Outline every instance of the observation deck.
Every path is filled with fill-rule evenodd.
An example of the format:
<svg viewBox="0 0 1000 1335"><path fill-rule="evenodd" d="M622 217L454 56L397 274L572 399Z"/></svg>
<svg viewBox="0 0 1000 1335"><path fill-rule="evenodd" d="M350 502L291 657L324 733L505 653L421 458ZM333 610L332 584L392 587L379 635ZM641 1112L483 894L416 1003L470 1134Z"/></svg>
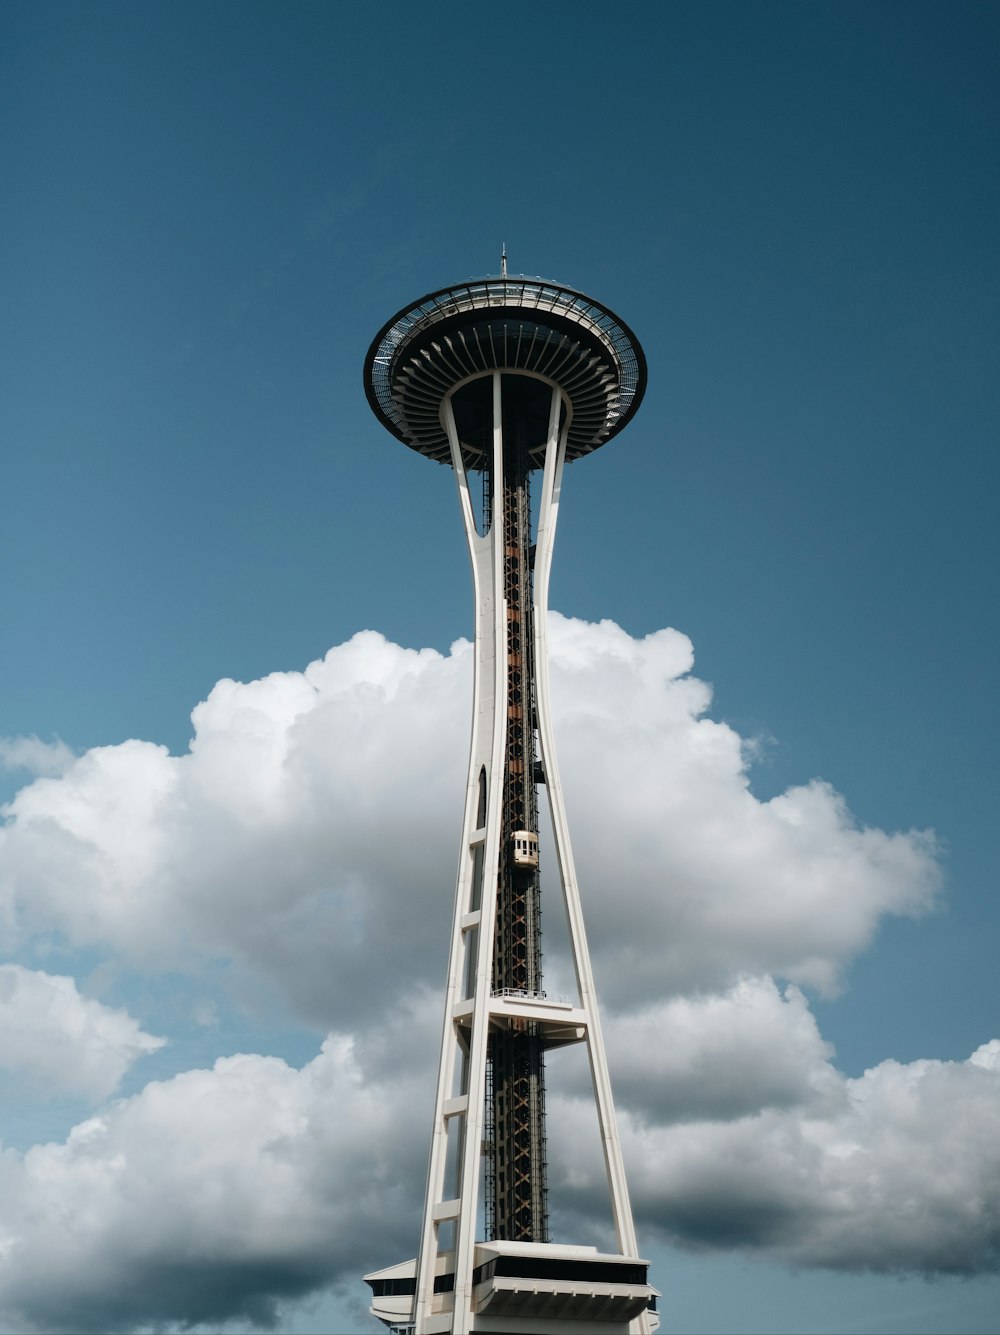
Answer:
<svg viewBox="0 0 1000 1335"><path fill-rule="evenodd" d="M364 363L365 390L373 411L387 429L409 447L440 463L451 463L448 440L438 412L446 393L461 382L498 369L518 372L558 383L572 403L566 455L568 462L594 451L617 434L635 414L646 388L646 362L633 332L608 308L572 288L538 278L504 276L474 280L434 291L394 315L375 336ZM467 467L477 467L477 453L468 449Z"/></svg>
<svg viewBox="0 0 1000 1335"><path fill-rule="evenodd" d="M541 1330L556 1332L592 1332L596 1335L629 1335L631 1320L644 1312L650 1333L659 1329L657 1306L660 1291L648 1283L648 1261L637 1257L599 1253L595 1247L553 1244L542 1248L528 1244L495 1241L475 1244L473 1277L471 1330L499 1335L536 1335ZM416 1260L411 1260L364 1276L373 1291L371 1311L398 1335L412 1335L415 1326L410 1314L416 1286ZM426 1323L427 1333L451 1331L455 1289L454 1254L446 1251L437 1258L433 1288L432 1312Z"/></svg>

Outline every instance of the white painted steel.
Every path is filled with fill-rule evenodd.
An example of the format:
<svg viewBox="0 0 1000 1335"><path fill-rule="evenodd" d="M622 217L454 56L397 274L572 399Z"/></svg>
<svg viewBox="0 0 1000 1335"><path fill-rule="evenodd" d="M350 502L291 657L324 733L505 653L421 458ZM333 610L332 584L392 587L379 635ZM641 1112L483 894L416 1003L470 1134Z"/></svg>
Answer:
<svg viewBox="0 0 1000 1335"><path fill-rule="evenodd" d="M536 534L534 627L536 698L540 750L580 999L576 1006L537 996L491 996L506 734L507 610L503 592L502 522L479 535L452 405L454 391L478 375L453 383L441 404L441 420L448 438L472 566L476 613L473 712L469 770L457 881L427 1189L416 1273L413 1324L415 1335L447 1331L454 1335L496 1328L496 1317L477 1320L472 1279L475 1263L485 1101L487 1046L491 1016L519 1016L536 1021L552 1043L586 1041L619 1251L626 1258L638 1254L613 1105L552 731L547 650L547 607L554 540L572 409L568 398L552 381L535 374L552 388L541 500ZM493 496L503 495L501 371L489 373L493 383ZM484 871L479 906L471 904L475 845L482 845ZM449 1272L454 1265L454 1295L434 1295L434 1275ZM459 1137L457 1181L446 1181L450 1135ZM594 1322L550 1323L543 1318L529 1329L594 1329ZM467 995L466 939L477 941L471 995ZM478 824L480 774L487 775L486 827ZM645 1313L628 1324L633 1335L648 1335L652 1325ZM536 1252L557 1255L562 1249L538 1243ZM441 1228L454 1228L454 1238L441 1238Z"/></svg>
<svg viewBox="0 0 1000 1335"><path fill-rule="evenodd" d="M427 1190L417 1267L414 1319L416 1335L425 1335L434 1316L434 1279L439 1247L439 1231L434 1210L444 1196L448 1132L446 1104L452 1095L460 1052L467 1043L466 1112L459 1115L459 1212L455 1222L455 1306L453 1331L462 1335L470 1329L472 1276L484 1116L487 1044L501 818L502 780L506 734L506 610L503 595L502 526L493 525L485 535L478 534L452 407L452 390L442 402L441 416L449 441L473 573L475 605L475 657L470 761L458 875ZM478 948L471 1008L456 1009L462 1001L465 946L463 923L469 920L473 870L473 845L483 843L483 880L478 918ZM503 477L503 460L499 373L493 374L493 476ZM477 823L480 775L485 769L487 790L485 833Z"/></svg>
<svg viewBox="0 0 1000 1335"><path fill-rule="evenodd" d="M639 1255L596 999L596 994L557 761L551 717L547 628L549 586L566 454L566 431L556 437L550 427L537 529L534 577L535 686L540 750L563 898L566 910L581 1010L585 1016L586 1040L618 1247L624 1256ZM651 1323L643 1313L629 1325L636 1335L648 1335Z"/></svg>

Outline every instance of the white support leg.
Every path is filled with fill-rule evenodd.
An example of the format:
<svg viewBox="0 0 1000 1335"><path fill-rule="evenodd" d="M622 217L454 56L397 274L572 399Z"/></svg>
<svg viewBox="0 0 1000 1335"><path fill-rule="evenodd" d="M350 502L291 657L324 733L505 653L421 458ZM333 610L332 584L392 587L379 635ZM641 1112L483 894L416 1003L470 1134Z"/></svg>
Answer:
<svg viewBox="0 0 1000 1335"><path fill-rule="evenodd" d="M616 1121L594 983L558 767L551 719L547 631L548 600L553 550L565 460L567 427L560 433L554 429L559 414L558 393L554 392L537 532L534 577L534 624L536 699L540 749L561 884L565 905L581 1009L586 1013L586 1041L618 1248L624 1256L637 1256L637 1242ZM644 1313L630 1323L635 1335L645 1335L651 1327Z"/></svg>
<svg viewBox="0 0 1000 1335"><path fill-rule="evenodd" d="M442 419L448 434L473 572L476 618L472 737L451 946L425 1210L417 1268L414 1315L416 1335L443 1328L464 1335L472 1328L472 1276L478 1216L485 1090L502 798L502 773L506 742L506 609L503 596L502 526L493 524L485 535L478 534L450 396L442 404ZM433 1321L434 1284L441 1224L447 1220L453 1232L454 1313L448 1326ZM502 489L503 461L500 372L493 374L493 486ZM450 1135L458 1138L456 1183L444 1182ZM457 1062L465 1069L461 1090L453 1097ZM486 782L485 821L481 824L480 777ZM468 951L475 949L475 963L470 965Z"/></svg>

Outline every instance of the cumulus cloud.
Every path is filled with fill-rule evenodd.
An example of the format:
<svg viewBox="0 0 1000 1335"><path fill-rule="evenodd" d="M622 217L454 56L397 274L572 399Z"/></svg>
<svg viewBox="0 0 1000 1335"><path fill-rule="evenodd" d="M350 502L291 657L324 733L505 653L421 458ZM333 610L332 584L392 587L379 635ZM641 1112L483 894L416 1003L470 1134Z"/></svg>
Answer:
<svg viewBox="0 0 1000 1335"><path fill-rule="evenodd" d="M380 1016L412 980L436 985L441 976L468 731L472 651L459 641L448 655L401 648L365 631L300 672L276 673L247 685L223 680L194 712L195 737L187 756L139 740L88 751L57 778L40 778L14 796L0 840L0 899L9 936L56 929L74 944L109 948L147 966L177 967L198 958L232 960L276 981L301 1013L329 1025ZM939 879L931 835L860 829L835 791L816 781L762 803L750 792L745 747L733 729L706 718L710 689L692 676L691 642L670 629L636 640L608 621L594 625L553 615L553 686L560 751L597 970L607 1005L619 1006L727 984L742 973L769 973L829 991L846 962L870 941L882 914L920 914L933 902ZM376 956L383 964L377 982L368 964Z"/></svg>
<svg viewBox="0 0 1000 1335"><path fill-rule="evenodd" d="M725 984L741 973L772 973L828 992L836 989L842 966L870 941L882 914L921 914L932 905L940 883L933 836L927 832L888 833L858 826L840 795L820 780L801 785L763 803L750 790L746 745L733 729L703 716L711 700L708 686L686 674L693 662L688 638L666 629L636 641L610 621L596 626L562 620L554 643L560 754L584 887L585 909L604 981L603 996L614 1003Z"/></svg>
<svg viewBox="0 0 1000 1335"><path fill-rule="evenodd" d="M402 1075L392 1086L366 1083L348 1037L331 1037L316 1059L298 1071L278 1059L241 1054L158 1083L74 1128L66 1142L0 1153L0 1313L9 1330L132 1330L141 1325L219 1323L236 1318L273 1326L279 1304L347 1274L355 1281L362 1270L406 1254L419 1210L426 1130L403 1113L416 1089L423 1104L428 1095L422 1077Z"/></svg>
<svg viewBox="0 0 1000 1335"><path fill-rule="evenodd" d="M413 1110L428 1107L433 1073L412 1055L433 1029L437 1002L428 995L418 1003L415 1033L387 1035L374 1047L334 1034L300 1071L275 1058L241 1054L155 1084L76 1127L65 1142L0 1155L0 1311L11 1329L129 1330L143 1324L243 1322L271 1326L283 1304L322 1286L352 1280L366 1269L413 1253L426 1149L426 1124ZM796 992L783 994L760 978L666 1016L660 1055L676 1040L677 1057L651 1063L648 1080L661 1099L639 1099L626 1079L620 1117L640 1230L692 1248L736 1247L800 1264L863 1269L968 1273L997 1266L999 1153L995 1130L1000 1101L1000 1042L985 1045L966 1062L884 1063L855 1081L836 1074ZM666 1088L696 1065L699 1033L722 1061L738 1052L741 1037L728 1034L730 1017L766 1062L793 1036L807 1069L796 1091L790 1078L779 1092L757 1073L740 1109L721 1094L710 1111L695 1097L696 1121L676 1117L675 1095ZM577 1149L592 1110L584 1099L563 1095L553 1110L560 1135L550 1140L553 1188L577 1238L602 1217L603 1195L599 1164L581 1165ZM765 1018L776 1020L768 1050Z"/></svg>
<svg viewBox="0 0 1000 1335"><path fill-rule="evenodd" d="M192 961L228 958L275 979L302 1013L332 1025L397 995L414 962L438 982L453 875L454 817L461 800L470 680L469 646L460 645L450 657L402 649L371 633L361 633L300 673L277 673L248 685L223 680L194 712L195 739L183 758L141 740L87 751L60 779L39 779L10 802L0 844L0 883L10 938L56 929L75 945L105 947L147 967L187 967ZM369 963L375 954L385 962L384 978L375 979Z"/></svg>
<svg viewBox="0 0 1000 1335"><path fill-rule="evenodd" d="M841 1079L842 1094L827 1113L772 1109L735 1121L655 1128L627 1119L626 1138L632 1159L642 1156L643 1172L636 1180L636 1210L646 1224L687 1245L734 1246L762 1252L796 1264L845 1269L960 1274L996 1271L1000 1262L1000 1145L995 1134L1000 1108L1000 1072L984 1063L979 1052L964 1062L919 1061L905 1066L888 1060L856 1079Z"/></svg>
<svg viewBox="0 0 1000 1335"><path fill-rule="evenodd" d="M154 1084L76 1128L66 1141L0 1157L0 1300L15 1328L133 1328L144 1323L273 1321L281 1302L412 1252L421 1193L469 723L471 647L459 641L448 654L407 650L365 631L306 668L245 683L223 680L193 712L194 742L183 757L141 740L91 750L27 784L7 806L0 836L0 928L12 948L41 936L112 958L117 969L224 971L267 1002L277 991L305 1018L335 1032L322 1054L299 1071L274 1058L240 1056ZM950 1271L994 1266L997 1153L987 1133L1000 1112L1000 1043L983 1046L967 1063L884 1064L855 1081L837 1072L801 989L831 990L885 915L927 912L940 886L932 834L863 828L830 786L812 780L764 803L749 788L751 744L707 715L711 690L694 676L690 641L670 629L637 640L612 624L552 617L552 668L557 740L628 1154L644 1171L631 1177L641 1224L683 1245L746 1247L804 1264ZM575 1231L599 1228L598 1178L576 1152L578 1128L591 1113L566 1053L552 1056L552 1184ZM156 1043L127 1017L98 1006L89 1023L132 1056ZM86 1006L70 980L30 981ZM564 971L556 932L547 937L552 976Z"/></svg>
<svg viewBox="0 0 1000 1335"><path fill-rule="evenodd" d="M737 1248L800 1265L856 1270L972 1274L1000 1269L1000 1146L995 1133L1000 1115L1000 1041L983 1044L966 1062L919 1061L906 1065L887 1060L854 1080L837 1073L800 994L792 990L782 998L769 979L746 980L726 995L664 1006L660 1011L619 1019L611 1043L619 1048L619 1114L639 1230L691 1249ZM596 1152L585 1165L575 1148L586 1141L593 1114L589 1101L573 1091L549 1100L560 1135L552 1140L553 1195L562 1193L563 1209L601 1218L603 1174ZM648 1043L643 1079L639 1079L644 1041Z"/></svg>
<svg viewBox="0 0 1000 1335"><path fill-rule="evenodd" d="M144 1033L138 1023L123 1010L113 1009L80 994L73 979L9 964L0 966L0 1068L26 1082L31 1091L47 1095L75 1094L99 1101L114 1092L128 1068L141 1056L161 1048L166 1040Z"/></svg>
<svg viewBox="0 0 1000 1335"><path fill-rule="evenodd" d="M728 993L676 998L611 1016L605 1029L616 1097L635 1114L654 1122L730 1119L772 1108L828 1107L840 1097L840 1080L830 1064L834 1048L823 1040L802 991L791 985L782 993L770 977L740 979Z"/></svg>
<svg viewBox="0 0 1000 1335"><path fill-rule="evenodd" d="M74 752L59 738L50 743L45 742L34 735L23 737L0 737L0 768L11 770L25 770L34 775L56 775L62 773L74 759Z"/></svg>

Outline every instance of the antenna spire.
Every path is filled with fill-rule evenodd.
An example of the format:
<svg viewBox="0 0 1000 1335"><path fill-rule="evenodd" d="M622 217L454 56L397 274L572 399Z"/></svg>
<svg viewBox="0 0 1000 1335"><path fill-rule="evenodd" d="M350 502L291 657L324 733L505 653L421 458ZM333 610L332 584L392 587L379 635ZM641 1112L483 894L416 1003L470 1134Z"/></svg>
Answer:
<svg viewBox="0 0 1000 1335"><path fill-rule="evenodd" d="M505 242L502 242L501 265L501 277L506 278L507 276L507 254L505 244Z"/></svg>

